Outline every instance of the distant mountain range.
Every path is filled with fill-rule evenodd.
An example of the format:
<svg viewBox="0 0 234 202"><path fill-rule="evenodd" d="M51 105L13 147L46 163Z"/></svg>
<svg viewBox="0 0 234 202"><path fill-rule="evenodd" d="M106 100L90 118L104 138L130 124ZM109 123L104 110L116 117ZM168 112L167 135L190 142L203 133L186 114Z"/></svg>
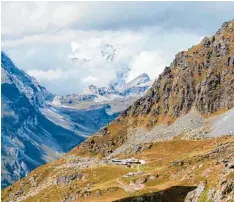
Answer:
<svg viewBox="0 0 234 202"><path fill-rule="evenodd" d="M59 157L64 153L69 151L75 146L86 139L89 135L94 133L106 125L118 116L119 112L126 108L149 88L151 83L149 77L145 74L141 75L131 82L127 83L122 89L106 88L98 88L91 85L83 93L78 95L56 96L40 85L35 79L16 67L10 58L3 52L1 52L1 67L2 77L1 85L2 95L1 99L2 105L2 114L1 118L2 122L2 181L2 189L18 179L24 176L37 167Z"/></svg>
<svg viewBox="0 0 234 202"><path fill-rule="evenodd" d="M138 98L143 95L152 84L152 82L147 74L143 73L133 80L129 82L124 84L121 88L117 88L112 85L108 87L103 87L99 88L91 84L88 88L86 88L82 94L74 94L63 96L55 96L52 102L52 105L58 107L66 107L80 109L88 108L96 106L108 105L108 113L110 114L117 113L127 108L131 104Z"/></svg>

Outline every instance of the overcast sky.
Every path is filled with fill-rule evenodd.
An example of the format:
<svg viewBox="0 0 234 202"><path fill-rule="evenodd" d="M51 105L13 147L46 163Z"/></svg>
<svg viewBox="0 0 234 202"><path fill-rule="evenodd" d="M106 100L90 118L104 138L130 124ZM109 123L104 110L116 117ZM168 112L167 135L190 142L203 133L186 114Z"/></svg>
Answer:
<svg viewBox="0 0 234 202"><path fill-rule="evenodd" d="M82 92L83 88L91 84L99 86L106 86L116 79L116 73L128 70L127 82L145 71L154 80L165 66L170 64L178 51L185 50L200 42L203 37L212 35L219 29L223 22L233 19L234 7L234 2L41 2L37 2L2 2L2 50L8 54L17 66L36 78L44 86L54 93L61 94L77 93ZM106 59L109 53L114 54L113 60Z"/></svg>

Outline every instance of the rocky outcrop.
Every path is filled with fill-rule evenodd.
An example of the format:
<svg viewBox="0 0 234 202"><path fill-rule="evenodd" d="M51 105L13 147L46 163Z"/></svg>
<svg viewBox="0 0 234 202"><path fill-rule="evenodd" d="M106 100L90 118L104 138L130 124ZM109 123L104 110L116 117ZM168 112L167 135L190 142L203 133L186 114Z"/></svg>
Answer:
<svg viewBox="0 0 234 202"><path fill-rule="evenodd" d="M223 24L222 28L212 37L205 37L199 45L194 46L187 51L183 51L177 54L170 67L166 67L163 73L158 78L148 92L147 95L138 100L124 112L123 111L122 116L149 116L148 124L151 124L153 119L154 123L162 121L162 119L168 120L172 120L181 115L187 113L194 105L203 115L208 115L222 109L231 109L234 105L234 66L233 62L234 54L234 20Z"/></svg>
<svg viewBox="0 0 234 202"><path fill-rule="evenodd" d="M194 190L188 193L185 199L185 202L197 202L201 201L208 202L229 202L233 201L234 197L234 179L232 178L230 178L232 171L227 172L224 177L223 174L220 178L219 183L215 186L211 187L207 186L205 182L201 182L199 186Z"/></svg>
<svg viewBox="0 0 234 202"><path fill-rule="evenodd" d="M215 164L220 164L222 168L221 172L220 173L218 182L216 184L210 183L206 181L201 182L198 187L194 190L188 193L186 197L185 202L197 202L201 201L208 202L228 202L233 201L234 197L234 175L233 177L234 169L234 156L232 151L234 147L232 143L226 142L228 143L222 144L221 144L215 149L210 152L204 156L203 157L203 158L210 159L214 159L218 162Z"/></svg>
<svg viewBox="0 0 234 202"><path fill-rule="evenodd" d="M199 202L199 198L200 199L202 194L205 189L205 185L206 186L204 182L201 182L198 187L194 190L188 193L188 195L186 197L185 202Z"/></svg>
<svg viewBox="0 0 234 202"><path fill-rule="evenodd" d="M74 180L77 180L82 179L83 175L78 173L73 173L73 174L66 176L60 176L56 179L55 184L67 184Z"/></svg>

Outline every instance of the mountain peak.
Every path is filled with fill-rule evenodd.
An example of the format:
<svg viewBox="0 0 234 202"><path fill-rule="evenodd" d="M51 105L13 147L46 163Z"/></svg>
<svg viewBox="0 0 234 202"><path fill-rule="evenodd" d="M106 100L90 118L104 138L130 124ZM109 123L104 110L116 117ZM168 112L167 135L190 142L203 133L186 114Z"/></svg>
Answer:
<svg viewBox="0 0 234 202"><path fill-rule="evenodd" d="M146 91L146 89L148 89L151 84L149 84L150 78L146 73L142 73L142 74L136 77L136 78L129 82L123 85L123 87L115 88L117 87L111 84L110 83L109 87L97 87L94 85L89 85L87 89L86 87L84 90L84 94L97 94L102 96L105 95L109 94L120 95L128 94L132 92L131 89L134 89L134 93L138 93L141 94L141 93ZM143 88L142 90L140 85L144 85L145 84L144 90ZM140 88L139 92L137 89L139 89Z"/></svg>
<svg viewBox="0 0 234 202"><path fill-rule="evenodd" d="M123 90L130 89L128 88L137 87L135 86L140 85L146 83L150 81L150 77L147 75L149 74L143 73L142 74L138 76L134 79L130 81L123 86Z"/></svg>
<svg viewBox="0 0 234 202"><path fill-rule="evenodd" d="M48 90L43 87L39 85L35 78L32 77L27 74L23 71L19 69L7 55L7 54L2 51L1 52L1 67L3 70L5 79L9 80L14 83L20 92L24 94L28 98L30 103L34 105L43 105L44 101L54 96L48 91Z"/></svg>
<svg viewBox="0 0 234 202"><path fill-rule="evenodd" d="M142 79L142 82L146 82L150 81L150 78L147 73L143 73L141 74L134 79L135 80Z"/></svg>

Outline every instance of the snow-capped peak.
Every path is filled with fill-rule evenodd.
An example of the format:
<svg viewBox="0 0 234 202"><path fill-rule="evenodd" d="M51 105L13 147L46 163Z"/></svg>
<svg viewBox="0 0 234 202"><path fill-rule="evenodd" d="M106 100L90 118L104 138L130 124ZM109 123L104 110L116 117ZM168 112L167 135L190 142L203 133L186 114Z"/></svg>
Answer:
<svg viewBox="0 0 234 202"><path fill-rule="evenodd" d="M111 85L108 87L103 87L99 88L93 85L91 85L87 88L84 89L83 94L92 94L102 96L112 95L125 96L126 94L130 94L132 93L137 94L139 91L139 95L151 86L150 77L145 73L143 73L131 81L125 84L120 88L118 88L115 86Z"/></svg>
<svg viewBox="0 0 234 202"><path fill-rule="evenodd" d="M128 88L136 87L136 86L150 81L150 77L145 73L144 73L140 75L136 77L136 78L131 81L127 83L123 86L123 90L130 89Z"/></svg>

